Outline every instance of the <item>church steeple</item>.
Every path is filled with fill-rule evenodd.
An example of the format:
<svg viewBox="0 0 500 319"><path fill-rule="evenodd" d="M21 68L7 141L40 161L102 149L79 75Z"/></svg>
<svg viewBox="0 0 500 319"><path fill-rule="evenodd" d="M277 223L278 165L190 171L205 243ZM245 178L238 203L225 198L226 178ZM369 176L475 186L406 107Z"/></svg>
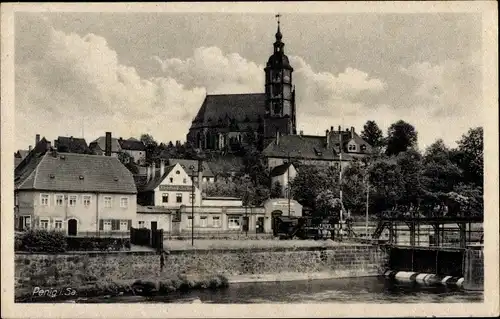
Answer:
<svg viewBox="0 0 500 319"><path fill-rule="evenodd" d="M277 30L275 35L274 50L273 54L269 58L265 70L266 113L269 118L274 120L271 122L277 125L273 129L268 131L266 135L276 136L276 131L282 134L295 134L295 105L294 90L292 82L292 75L293 69L290 64L288 58L284 53L284 44L282 41L283 36L281 32L280 19L281 14L277 14ZM270 124L266 126L270 129Z"/></svg>

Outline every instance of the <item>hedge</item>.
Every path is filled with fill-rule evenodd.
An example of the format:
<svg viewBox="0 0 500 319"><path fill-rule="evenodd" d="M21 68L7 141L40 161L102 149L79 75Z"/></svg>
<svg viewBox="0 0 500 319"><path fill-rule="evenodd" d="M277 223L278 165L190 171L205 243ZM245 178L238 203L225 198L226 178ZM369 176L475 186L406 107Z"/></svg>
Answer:
<svg viewBox="0 0 500 319"><path fill-rule="evenodd" d="M69 251L92 251L121 250L130 249L130 239L126 238L92 237L68 237L62 232L42 230L31 230L15 235L15 251L40 252L55 253Z"/></svg>

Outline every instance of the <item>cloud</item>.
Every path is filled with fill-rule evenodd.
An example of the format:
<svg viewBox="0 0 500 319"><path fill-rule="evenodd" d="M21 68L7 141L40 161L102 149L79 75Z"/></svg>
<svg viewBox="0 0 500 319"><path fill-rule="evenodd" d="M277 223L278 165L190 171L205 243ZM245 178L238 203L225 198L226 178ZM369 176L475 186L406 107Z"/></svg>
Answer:
<svg viewBox="0 0 500 319"><path fill-rule="evenodd" d="M217 47L201 47L195 49L192 57L185 60L181 60L176 58L171 58L163 61L155 55L154 59L160 64L163 71L166 75L178 79L188 87L205 87L209 94L226 93L238 93L259 92L263 90L264 86L263 66L247 60L242 57L237 53L225 54Z"/></svg>
<svg viewBox="0 0 500 319"><path fill-rule="evenodd" d="M37 132L52 139L60 135L81 135L83 122L85 123L85 136L91 139L103 135L106 130L123 137L136 136L146 132L151 133L158 139L164 141L184 139L190 123L205 95L205 89L198 87L187 89L172 77L162 77L147 79L141 78L133 67L120 64L117 52L111 49L104 38L94 34L82 36L73 33L69 34L49 28L48 44L43 54L37 59L16 65L16 132L18 139L30 143Z"/></svg>

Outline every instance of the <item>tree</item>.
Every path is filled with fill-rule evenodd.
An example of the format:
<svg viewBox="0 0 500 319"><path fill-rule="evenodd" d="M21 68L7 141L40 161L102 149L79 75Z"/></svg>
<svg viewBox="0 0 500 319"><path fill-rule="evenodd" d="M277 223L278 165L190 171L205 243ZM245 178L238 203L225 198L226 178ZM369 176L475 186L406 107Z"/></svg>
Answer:
<svg viewBox="0 0 500 319"><path fill-rule="evenodd" d="M335 193L328 189L321 192L317 195L315 200L316 204L315 203L316 209L316 215L319 216L325 216L323 217L329 216L338 218L340 216L340 212L342 208L342 203L338 197L338 193Z"/></svg>
<svg viewBox="0 0 500 319"><path fill-rule="evenodd" d="M375 148L379 148L383 146L384 142L383 135L383 133L378 126L375 121L368 120L365 124L361 133L361 137L366 141L372 146Z"/></svg>
<svg viewBox="0 0 500 319"><path fill-rule="evenodd" d="M368 169L370 188L370 201L371 199L370 211L376 212L374 213L380 216L383 212L397 208L398 203L402 195L401 192L402 186L400 169L397 163L394 159L382 157L372 163Z"/></svg>
<svg viewBox="0 0 500 319"><path fill-rule="evenodd" d="M414 148L417 144L417 140L418 134L414 127L410 124L402 120L401 120L391 125L388 129L387 138L387 142L386 155L396 155L409 149Z"/></svg>
<svg viewBox="0 0 500 319"><path fill-rule="evenodd" d="M466 135L465 133L459 141L457 141L458 147L453 153L453 160L463 171L464 183L472 183L478 186L482 186L483 184L484 169L483 154L483 128L481 127L471 128Z"/></svg>
<svg viewBox="0 0 500 319"><path fill-rule="evenodd" d="M358 214L364 211L366 203L367 167L363 165L360 161L354 161L344 170L343 175L342 184L343 196L344 207L354 214Z"/></svg>
<svg viewBox="0 0 500 319"><path fill-rule="evenodd" d="M462 178L462 174L459 168L451 159L451 153L448 147L447 148L442 139L438 139L437 141L429 146L425 152L423 159L422 176L422 180L427 190L436 194L447 193L453 190L454 186L460 182Z"/></svg>
<svg viewBox="0 0 500 319"><path fill-rule="evenodd" d="M315 213L321 213L320 209L317 205L317 195L324 191L329 190L334 194L339 194L340 187L339 186L339 174L338 169L331 167L323 167L303 165L301 166L296 177L290 182L291 186L292 196L303 205L312 208Z"/></svg>

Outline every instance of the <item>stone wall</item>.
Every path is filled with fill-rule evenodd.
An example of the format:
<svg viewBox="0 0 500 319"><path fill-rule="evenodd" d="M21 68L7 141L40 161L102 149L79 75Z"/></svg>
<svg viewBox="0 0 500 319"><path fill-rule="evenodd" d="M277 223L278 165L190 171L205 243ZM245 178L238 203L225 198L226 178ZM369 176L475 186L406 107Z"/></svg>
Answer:
<svg viewBox="0 0 500 319"><path fill-rule="evenodd" d="M482 291L484 288L484 257L483 246L469 246L465 252L465 258L464 281L464 288L467 290Z"/></svg>
<svg viewBox="0 0 500 319"><path fill-rule="evenodd" d="M386 253L376 246L359 244L325 248L298 248L294 250L286 249L187 251L174 251L166 257L164 271L160 273L160 256L152 253L129 252L105 253L80 253L52 255L44 254L28 254L20 253L15 255L15 276L16 288L29 288L35 286L51 286L78 285L93 281L122 280L153 278L159 279L176 274L223 274L229 278L248 275L263 274L295 273L299 274L332 273L340 272L345 276L365 276L383 273L387 259Z"/></svg>

